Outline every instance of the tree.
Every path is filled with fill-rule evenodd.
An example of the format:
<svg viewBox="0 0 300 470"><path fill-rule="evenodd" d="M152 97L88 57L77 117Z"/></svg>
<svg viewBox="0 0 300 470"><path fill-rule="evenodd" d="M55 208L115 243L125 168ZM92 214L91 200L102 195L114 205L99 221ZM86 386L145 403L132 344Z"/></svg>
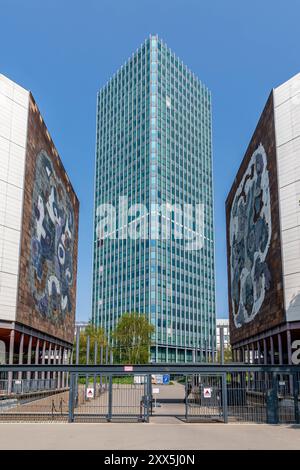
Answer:
<svg viewBox="0 0 300 470"><path fill-rule="evenodd" d="M224 347L224 363L231 363L232 361L232 351L230 345L226 345L228 346ZM220 350L218 350L217 355L217 362L220 362L221 360L221 355Z"/></svg>
<svg viewBox="0 0 300 470"><path fill-rule="evenodd" d="M88 336L90 341L89 354L89 362L94 362L94 354L95 342L97 342L97 357L98 355L97 361L99 364L99 351L102 345L104 349L107 345L107 339L103 328L93 325L90 320L85 330L80 332L79 347L79 364L86 364L87 360L87 342ZM76 360L76 342L75 340L73 359L74 357L74 363Z"/></svg>
<svg viewBox="0 0 300 470"><path fill-rule="evenodd" d="M151 325L145 315L137 312L123 314L119 320L117 325L112 335L114 343L114 362L132 364L144 364L149 362L150 356L151 336L155 330L153 325Z"/></svg>

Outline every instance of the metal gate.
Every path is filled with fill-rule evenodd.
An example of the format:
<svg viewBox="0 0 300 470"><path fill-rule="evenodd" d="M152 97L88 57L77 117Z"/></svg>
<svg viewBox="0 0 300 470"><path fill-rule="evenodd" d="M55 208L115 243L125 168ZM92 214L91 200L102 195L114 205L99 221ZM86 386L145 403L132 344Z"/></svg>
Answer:
<svg viewBox="0 0 300 470"><path fill-rule="evenodd" d="M278 424L300 424L300 367L292 366L265 366L234 364L230 365L189 364L141 365L132 366L108 365L37 365L0 365L3 385L0 397L0 421L41 421L98 422L125 421L148 422L152 406L153 417L169 416L189 421L220 422L248 422ZM156 395L151 387L151 377L153 373L158 375L162 373L171 376L170 384L156 387L163 389ZM28 381L28 375L37 379ZM12 378L9 388L6 384Z"/></svg>
<svg viewBox="0 0 300 470"><path fill-rule="evenodd" d="M119 376L115 375L105 376L95 374L92 379L88 377L80 376L75 375L71 377L72 383L71 388L75 391L71 395L70 420L75 422L128 421L146 422L149 420L148 387L148 375L135 375Z"/></svg>
<svg viewBox="0 0 300 470"><path fill-rule="evenodd" d="M251 372L250 370L246 372L235 372L226 374L227 406L228 419L231 423L232 421L277 424L299 423L300 410L299 393L299 375L295 374L285 374L262 372Z"/></svg>
<svg viewBox="0 0 300 470"><path fill-rule="evenodd" d="M195 374L187 376L186 385L186 421L197 421L214 422L218 421L222 422L226 422L226 405L224 401L223 386L223 375L199 374Z"/></svg>

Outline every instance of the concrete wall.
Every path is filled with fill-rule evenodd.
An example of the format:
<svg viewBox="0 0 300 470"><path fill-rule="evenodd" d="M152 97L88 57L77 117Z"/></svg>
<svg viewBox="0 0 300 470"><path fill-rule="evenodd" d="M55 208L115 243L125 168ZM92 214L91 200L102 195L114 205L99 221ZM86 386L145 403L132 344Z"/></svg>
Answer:
<svg viewBox="0 0 300 470"><path fill-rule="evenodd" d="M29 92L2 75L0 75L0 316L1 320L15 321L16 309L20 243L23 199L25 160L25 151L27 135L27 128L29 97Z"/></svg>
<svg viewBox="0 0 300 470"><path fill-rule="evenodd" d="M275 123L276 135L277 157L279 192L283 265L285 305L287 320L290 321L300 320L300 73L274 90Z"/></svg>

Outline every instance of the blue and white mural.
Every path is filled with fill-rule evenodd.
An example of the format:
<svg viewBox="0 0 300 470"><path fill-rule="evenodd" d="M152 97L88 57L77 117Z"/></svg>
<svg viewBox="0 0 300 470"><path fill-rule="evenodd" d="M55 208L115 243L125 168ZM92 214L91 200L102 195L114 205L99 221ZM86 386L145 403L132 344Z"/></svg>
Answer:
<svg viewBox="0 0 300 470"><path fill-rule="evenodd" d="M264 301L266 292L270 289L271 276L266 260L270 245L272 232L271 217L271 207L269 181L269 176L267 166L267 156L264 148L261 143L253 153L246 171L235 195L232 205L230 217L230 251L231 296L233 316L235 327L238 328L252 321L259 311Z"/></svg>
<svg viewBox="0 0 300 470"><path fill-rule="evenodd" d="M31 229L30 274L31 290L37 311L45 318L55 324L60 323L64 320L66 314L70 313L72 309L70 290L73 284L73 258L75 226L74 221L74 211L68 194L63 183L59 178L55 171L52 163L46 152L42 150L37 156L33 191Z"/></svg>

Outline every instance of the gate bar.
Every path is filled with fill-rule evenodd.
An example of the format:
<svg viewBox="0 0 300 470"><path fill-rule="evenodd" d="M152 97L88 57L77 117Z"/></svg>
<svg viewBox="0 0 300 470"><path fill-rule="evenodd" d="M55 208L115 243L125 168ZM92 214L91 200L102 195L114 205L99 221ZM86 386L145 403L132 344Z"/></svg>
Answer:
<svg viewBox="0 0 300 470"><path fill-rule="evenodd" d="M74 402L75 384L75 376L77 378L76 383L78 379L79 378L74 375L74 373L71 373L70 376L70 382L69 397L68 416L68 422L70 423L74 422Z"/></svg>
<svg viewBox="0 0 300 470"><path fill-rule="evenodd" d="M266 373L289 374L300 373L300 366L290 365L261 365L230 363L224 365L216 364L202 364L198 363L188 364L173 364L157 363L159 364L131 365L128 371L128 365L112 365L108 364L102 365L96 365L92 364L88 365L78 364L57 364L53 365L41 364L0 364L0 372L31 371L50 371L54 372L63 371L73 373L92 374L96 373L101 374L131 375L138 374L136 375L164 373L178 374L182 375L199 373L216 374L239 372L261 372Z"/></svg>
<svg viewBox="0 0 300 470"><path fill-rule="evenodd" d="M293 387L294 397L295 415L295 422L298 424L300 424L300 413L299 406L300 408L299 395L299 386L297 374L293 374Z"/></svg>
<svg viewBox="0 0 300 470"><path fill-rule="evenodd" d="M107 421L110 422L112 418L112 408L113 390L113 386L112 375L110 375L109 378L109 383L108 400L108 412Z"/></svg>
<svg viewBox="0 0 300 470"><path fill-rule="evenodd" d="M222 381L221 385L222 387L222 399L223 415L224 423L228 423L228 412L227 393L227 377L225 372L223 375L222 373Z"/></svg>

